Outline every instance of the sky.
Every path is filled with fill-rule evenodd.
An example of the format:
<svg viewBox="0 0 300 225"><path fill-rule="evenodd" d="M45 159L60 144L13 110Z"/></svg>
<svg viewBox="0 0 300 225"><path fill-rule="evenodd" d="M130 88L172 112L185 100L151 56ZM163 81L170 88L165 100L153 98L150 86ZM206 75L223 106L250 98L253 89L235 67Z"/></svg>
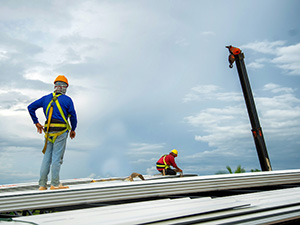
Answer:
<svg viewBox="0 0 300 225"><path fill-rule="evenodd" d="M150 175L158 174L154 165L161 155L168 153L174 148L178 150L177 164L185 174L211 175L226 170L226 165L234 169L240 164L248 173L252 169L261 169L251 131L251 127L236 67L229 69L227 44L239 47L245 55L245 62L259 118L273 170L299 169L300 165L300 16L299 12L300 2L296 0L229 0L225 1L213 0L122 0L109 1L101 0L52 0L34 1L2 0L0 10L0 183L7 184L38 181L44 141L43 135L38 134L26 107L36 99L53 92L53 82L57 75L62 74L70 80L67 95L72 98L77 112L78 122L75 139L68 138L64 162L61 168L61 179L117 177L127 176L134 172ZM37 109L37 115L42 124L45 120L42 109Z"/></svg>

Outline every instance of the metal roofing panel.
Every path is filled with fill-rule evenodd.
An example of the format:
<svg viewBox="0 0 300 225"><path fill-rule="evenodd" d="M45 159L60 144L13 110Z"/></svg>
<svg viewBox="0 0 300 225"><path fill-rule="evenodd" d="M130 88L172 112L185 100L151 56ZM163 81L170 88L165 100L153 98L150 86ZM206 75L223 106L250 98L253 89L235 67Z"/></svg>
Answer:
<svg viewBox="0 0 300 225"><path fill-rule="evenodd" d="M153 221L171 218L175 216L184 216L201 212L203 213L220 210L228 210L245 204L236 201L233 199L224 200L220 199L211 200L203 202L203 201L196 199L183 200L175 199L176 200L161 201L158 203L154 201L140 203L122 204L124 205L100 207L91 209L77 210L52 214L32 216L24 218L20 218L20 220L28 219L27 221L33 222L39 224L53 224L54 220L56 225L63 224L65 225L72 224L128 224L147 223Z"/></svg>
<svg viewBox="0 0 300 225"><path fill-rule="evenodd" d="M287 184L299 182L300 178L300 170L294 170L290 171L276 171L238 174L206 176L188 177L167 179L159 179L130 182L119 181L113 182L101 182L80 184L70 185L70 189L41 191L35 190L4 192L0 192L0 212L6 212L19 210L34 209L39 209L53 207L67 206L90 203L115 201L151 197L167 196L171 195L202 192L206 191L227 190L232 189L265 186L273 184Z"/></svg>
<svg viewBox="0 0 300 225"><path fill-rule="evenodd" d="M84 224L140 224L153 222L155 224L187 224L194 222L204 224L259 224L274 221L300 217L300 194L300 188L291 188L282 190L268 191L264 192L264 194L260 193L245 194L227 197L215 198L191 199L187 198L170 200L159 200L100 207L41 215L16 218L15 221L24 221L33 222L39 224L57 224L55 225Z"/></svg>

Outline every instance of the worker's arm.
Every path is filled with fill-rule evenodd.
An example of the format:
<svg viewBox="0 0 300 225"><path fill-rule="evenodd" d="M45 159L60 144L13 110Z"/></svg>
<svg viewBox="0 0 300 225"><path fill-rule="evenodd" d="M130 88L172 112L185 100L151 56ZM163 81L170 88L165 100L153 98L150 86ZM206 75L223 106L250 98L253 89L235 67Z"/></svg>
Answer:
<svg viewBox="0 0 300 225"><path fill-rule="evenodd" d="M42 107L43 100L41 100L44 98L39 99L31 103L27 108L30 115L34 124L38 124L39 123L38 119L36 115L36 111L37 109Z"/></svg>
<svg viewBox="0 0 300 225"><path fill-rule="evenodd" d="M44 98L47 96L45 96L31 103L27 108L29 113L31 117L33 122L35 125L37 129L37 132L41 134L43 130L43 126L40 124L36 115L36 111L37 109L42 107L43 105Z"/></svg>
<svg viewBox="0 0 300 225"><path fill-rule="evenodd" d="M170 166L171 164L178 172L182 172L182 171L177 165L175 162L175 158L171 156L169 158L170 162Z"/></svg>
<svg viewBox="0 0 300 225"><path fill-rule="evenodd" d="M77 126L77 117L74 105L72 99L70 97L66 96L67 97L66 104L67 115L71 116L70 117L71 126L71 130L69 135L71 139L75 138L76 134L75 130Z"/></svg>
<svg viewBox="0 0 300 225"><path fill-rule="evenodd" d="M77 126L77 117L74 105L72 100L69 96L69 99L67 109L67 114L70 115L70 119L72 131L74 131L72 135L71 137L71 132L70 134L71 139L72 137L73 136L74 139L76 132L75 134L75 130Z"/></svg>

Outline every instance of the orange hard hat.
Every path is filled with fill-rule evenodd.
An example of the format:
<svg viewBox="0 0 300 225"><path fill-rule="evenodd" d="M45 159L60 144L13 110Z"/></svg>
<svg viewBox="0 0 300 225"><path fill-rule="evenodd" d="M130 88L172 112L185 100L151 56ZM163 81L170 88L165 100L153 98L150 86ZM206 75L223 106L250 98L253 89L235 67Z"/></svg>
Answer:
<svg viewBox="0 0 300 225"><path fill-rule="evenodd" d="M55 82L59 81L64 82L69 86L68 79L63 75L58 75L54 82L55 85Z"/></svg>

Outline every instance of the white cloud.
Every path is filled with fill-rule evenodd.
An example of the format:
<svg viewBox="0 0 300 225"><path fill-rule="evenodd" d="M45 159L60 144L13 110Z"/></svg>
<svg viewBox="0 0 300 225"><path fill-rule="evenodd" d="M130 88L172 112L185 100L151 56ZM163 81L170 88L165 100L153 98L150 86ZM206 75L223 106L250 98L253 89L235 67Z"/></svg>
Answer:
<svg viewBox="0 0 300 225"><path fill-rule="evenodd" d="M190 124L196 127L204 125L206 126L210 125L225 124L229 123L227 121L233 120L236 116L241 116L241 110L237 110L240 108L236 107L228 107L226 108L209 108L201 111L201 112L194 116L189 116L184 119L186 121Z"/></svg>
<svg viewBox="0 0 300 225"><path fill-rule="evenodd" d="M133 165L133 171L141 173L138 168L142 168L142 171L145 171L146 174L150 174L152 175L156 173L158 173L155 166L153 166L162 154L165 153L166 144L164 143L151 144L147 143L130 143L129 148L127 154L129 156L130 160L130 164Z"/></svg>
<svg viewBox="0 0 300 225"><path fill-rule="evenodd" d="M298 43L298 44L279 48L277 52L276 51L276 56L272 61L274 64L283 69L288 71L290 73L288 74L296 75L300 75L300 43Z"/></svg>
<svg viewBox="0 0 300 225"><path fill-rule="evenodd" d="M149 175L159 174L159 173L156 168L157 167L153 166L151 167L146 169L146 174Z"/></svg>
<svg viewBox="0 0 300 225"><path fill-rule="evenodd" d="M275 95L271 97L264 97L256 98L257 106L261 113L261 119L264 129L267 133L272 134L272 139L285 141L288 136L289 139L293 138L297 138L300 131L300 99L295 96L292 89L279 86L281 85L271 84L272 88L268 89Z"/></svg>
<svg viewBox="0 0 300 225"><path fill-rule="evenodd" d="M222 90L219 86L213 85L198 85L198 86L191 88L190 92L183 97L183 102L198 101L216 100L223 101L241 101L242 99L240 93L226 92L222 92Z"/></svg>
<svg viewBox="0 0 300 225"><path fill-rule="evenodd" d="M265 58L261 59L257 59L253 62L250 62L248 66L254 68L260 68L264 67L264 63L271 62L276 66L288 72L288 74L295 75L300 75L300 43L293 45L288 46L284 46L285 42L283 41L275 41L273 42L265 41L263 42L257 42L251 43L241 46L241 49L250 49L256 52L266 54L270 54L272 58L269 59Z"/></svg>
<svg viewBox="0 0 300 225"><path fill-rule="evenodd" d="M272 83L268 83L270 84L266 84L264 87L264 90L269 91L271 91L273 93L277 93L281 92L290 93L294 92L294 89L293 88L285 87L281 87L280 85Z"/></svg>
<svg viewBox="0 0 300 225"><path fill-rule="evenodd" d="M256 62L252 62L248 64L247 65L248 68L252 68L257 69L265 67L264 66L264 64Z"/></svg>
<svg viewBox="0 0 300 225"><path fill-rule="evenodd" d="M262 68L264 67L265 63L269 63L270 61L270 59L266 58L257 58L259 59L255 59L255 61L248 63L247 66L249 68L257 69Z"/></svg>
<svg viewBox="0 0 300 225"><path fill-rule="evenodd" d="M202 109L198 114L187 116L183 120L193 127L194 137L195 140L208 144L212 149L201 152L196 157L206 158L217 154L226 157L231 154L233 158L240 156L242 151L247 151L253 147L253 140L251 132L251 127L247 110L244 101L239 97L240 93L233 93L225 92L217 86L195 86L185 98L185 102L190 101L214 101L216 106L218 101L223 105L219 107ZM295 96L294 89L286 87L274 83L270 83L265 85L263 89L270 97L258 96L255 97L256 106L263 131L268 138L268 142L279 141L285 141L286 138L295 139L300 132L300 99Z"/></svg>
<svg viewBox="0 0 300 225"><path fill-rule="evenodd" d="M207 108L195 115L185 117L184 121L194 127L195 127L195 140L208 143L208 145L226 151L230 150L237 153L242 148L247 149L251 143L251 127L245 105L241 104L233 106L228 106L224 108ZM255 99L258 112L264 131L269 135L273 134L269 138L273 140L283 140L288 136L296 138L296 137L300 132L300 99L293 95L293 89L280 86L280 85L271 83L264 86L264 90L275 95L271 97L263 97L257 96ZM214 94L217 96L224 93L215 92ZM213 90L219 90L216 86ZM214 100L220 101L219 97ZM235 146L238 142L239 146Z"/></svg>
<svg viewBox="0 0 300 225"><path fill-rule="evenodd" d="M158 154L164 149L166 144L164 143L155 144L141 143L130 143L128 152L126 153L129 155L135 159L133 160L137 163L141 163L143 160L147 161L149 160L149 156L154 156Z"/></svg>
<svg viewBox="0 0 300 225"><path fill-rule="evenodd" d="M0 50L0 61L3 60L7 59L8 58L7 53L7 51L3 50L4 51Z"/></svg>
<svg viewBox="0 0 300 225"><path fill-rule="evenodd" d="M28 80L38 80L45 83L52 84L53 84L53 77L54 71L40 66L35 66L37 67L32 67L24 71L23 77Z"/></svg>
<svg viewBox="0 0 300 225"><path fill-rule="evenodd" d="M149 158L136 158L136 159L131 161L131 162L133 165L138 164L143 165L147 164L150 165L155 163L153 162L155 162L159 159L157 158L151 158L147 157ZM139 157L141 157L140 155Z"/></svg>
<svg viewBox="0 0 300 225"><path fill-rule="evenodd" d="M255 42L240 46L241 49L251 49L258 52L266 54L276 54L278 50L282 46L286 43L283 41L279 41L269 42L270 41L257 42L259 41Z"/></svg>
<svg viewBox="0 0 300 225"><path fill-rule="evenodd" d="M146 152L150 150L152 151L153 150L159 150L165 147L165 143L157 144L140 143L131 143L130 146L130 150L136 153L139 152Z"/></svg>
<svg viewBox="0 0 300 225"><path fill-rule="evenodd" d="M242 146L231 146L239 139L246 139L251 137L250 130L250 126L247 122L247 120L245 108L240 105L239 106L222 108L219 109L215 108L211 108L203 110L198 114L194 116L185 117L184 120L191 125L197 128L195 132L200 133L204 133L202 135L195 134L195 140L204 142L208 143L209 146L218 148L227 149L231 149L231 153L237 150Z"/></svg>

